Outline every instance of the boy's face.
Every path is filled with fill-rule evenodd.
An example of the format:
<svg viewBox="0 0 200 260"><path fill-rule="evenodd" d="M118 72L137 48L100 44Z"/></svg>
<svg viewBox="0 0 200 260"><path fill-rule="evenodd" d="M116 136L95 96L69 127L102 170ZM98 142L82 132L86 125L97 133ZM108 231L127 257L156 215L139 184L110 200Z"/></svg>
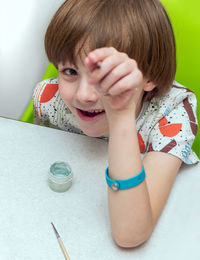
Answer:
<svg viewBox="0 0 200 260"><path fill-rule="evenodd" d="M59 74L58 73L59 90L60 96L77 120L81 129L85 134L89 136L98 137L104 135L108 132L108 124L103 104L98 93L95 88L95 86L88 83L89 71L80 59L77 62L76 66L67 62L63 66L62 62L58 64L58 68Z"/></svg>

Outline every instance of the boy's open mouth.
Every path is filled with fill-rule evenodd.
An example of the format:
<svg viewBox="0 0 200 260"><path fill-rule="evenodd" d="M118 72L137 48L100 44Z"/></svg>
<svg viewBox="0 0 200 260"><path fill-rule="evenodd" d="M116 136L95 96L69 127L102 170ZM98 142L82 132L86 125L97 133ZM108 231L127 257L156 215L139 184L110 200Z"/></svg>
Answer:
<svg viewBox="0 0 200 260"><path fill-rule="evenodd" d="M86 111L80 110L80 112L84 115L89 117L93 117L104 112L104 110L98 110L90 111Z"/></svg>
<svg viewBox="0 0 200 260"><path fill-rule="evenodd" d="M92 120L93 119L94 119L101 115L105 113L105 110L101 109L95 110L86 111L79 109L77 109L78 114L81 119L86 120L87 120L87 118Z"/></svg>

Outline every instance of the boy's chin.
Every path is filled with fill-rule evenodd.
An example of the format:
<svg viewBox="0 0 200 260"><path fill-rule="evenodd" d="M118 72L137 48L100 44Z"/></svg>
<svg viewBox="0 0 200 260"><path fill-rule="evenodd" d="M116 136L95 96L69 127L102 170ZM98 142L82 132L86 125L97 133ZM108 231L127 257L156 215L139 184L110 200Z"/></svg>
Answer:
<svg viewBox="0 0 200 260"><path fill-rule="evenodd" d="M97 137L95 138L100 137L107 136L107 132L103 131L105 132L101 131L103 132L93 132L88 130L82 129L83 133L88 136L91 137Z"/></svg>

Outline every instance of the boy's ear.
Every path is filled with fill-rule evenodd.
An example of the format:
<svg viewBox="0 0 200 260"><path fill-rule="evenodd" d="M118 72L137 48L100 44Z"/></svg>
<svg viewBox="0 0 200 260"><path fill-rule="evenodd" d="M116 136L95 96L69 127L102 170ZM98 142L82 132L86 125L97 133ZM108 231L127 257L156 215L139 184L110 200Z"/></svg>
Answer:
<svg viewBox="0 0 200 260"><path fill-rule="evenodd" d="M152 81L147 81L147 82L144 87L144 91L148 91L148 92L153 90L156 86Z"/></svg>

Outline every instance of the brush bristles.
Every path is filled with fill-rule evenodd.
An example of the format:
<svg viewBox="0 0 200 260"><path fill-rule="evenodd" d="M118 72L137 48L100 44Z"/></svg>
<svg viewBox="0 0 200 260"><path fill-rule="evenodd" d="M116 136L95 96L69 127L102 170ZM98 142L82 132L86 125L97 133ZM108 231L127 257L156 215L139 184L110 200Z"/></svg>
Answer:
<svg viewBox="0 0 200 260"><path fill-rule="evenodd" d="M57 238L61 237L60 236L53 223L52 221L51 223Z"/></svg>

